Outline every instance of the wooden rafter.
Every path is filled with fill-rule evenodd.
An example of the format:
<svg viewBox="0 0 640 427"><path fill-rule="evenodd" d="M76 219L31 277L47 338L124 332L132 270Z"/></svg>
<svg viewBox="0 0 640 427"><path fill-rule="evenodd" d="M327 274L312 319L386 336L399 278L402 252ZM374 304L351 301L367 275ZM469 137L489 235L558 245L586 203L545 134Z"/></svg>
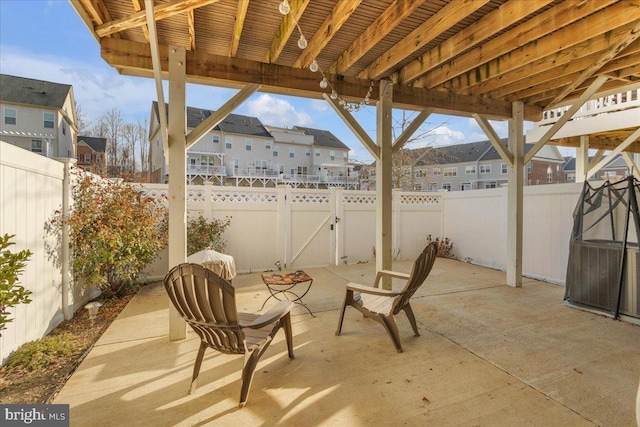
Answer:
<svg viewBox="0 0 640 427"><path fill-rule="evenodd" d="M319 97L326 91L318 86L317 74L307 70L205 53L187 51L187 74L189 78L215 85L237 87L238 83L257 83L263 85L264 91L298 96ZM462 112L471 113L480 108L489 118L507 118L511 116L511 102L459 95L435 90L398 86L394 91L394 103L398 108L421 109L425 107L434 107L441 113ZM114 67L121 68L123 73L141 76L148 76L153 68L148 44L124 40L115 40L104 37L101 41L102 57ZM339 79L333 75L327 75L338 92L346 99L358 99L369 89L370 81L351 77L343 77ZM525 106L525 119L535 121L540 120L542 111L540 107L532 106ZM165 65L168 57L168 46L159 46L161 63ZM375 89L371 96L372 101L378 98Z"/></svg>
<svg viewBox="0 0 640 427"><path fill-rule="evenodd" d="M351 0L347 1L341 1L337 2L331 13L326 18L312 38L308 42L308 46L304 49L299 57L294 64L294 67L303 68L308 66L314 60L347 20L356 10L362 0Z"/></svg>
<svg viewBox="0 0 640 427"><path fill-rule="evenodd" d="M144 4L142 1L138 0L132 0L134 8L137 12L140 11L144 10ZM142 30L146 41L149 42L149 37L148 26L145 24L142 25Z"/></svg>
<svg viewBox="0 0 640 427"><path fill-rule="evenodd" d="M329 68L329 73L342 74L352 66L370 50L393 30L398 25L419 7L423 4L425 0L395 0L341 55Z"/></svg>
<svg viewBox="0 0 640 427"><path fill-rule="evenodd" d="M280 55L284 47L288 41L296 27L296 24L304 12L310 0L291 0L290 5L290 11L288 15L283 16L280 26L273 39L267 54L265 58L265 62L270 63L276 62Z"/></svg>
<svg viewBox="0 0 640 427"><path fill-rule="evenodd" d="M93 21L100 24L111 21L112 19L111 15L107 8L102 0L79 0ZM120 36L119 34L115 34L114 37L119 38ZM101 36L98 34L99 38Z"/></svg>
<svg viewBox="0 0 640 427"><path fill-rule="evenodd" d="M489 0L478 0L474 1L462 0L453 0L427 20L396 45L374 61L357 76L361 78L376 79L381 78L392 68L407 57L415 52L439 35L451 26L457 23L486 4Z"/></svg>
<svg viewBox="0 0 640 427"><path fill-rule="evenodd" d="M603 0L592 2L588 2L577 8L570 2L564 2L538 15L519 26L469 51L445 65L433 70L413 84L421 87L434 88L450 79L456 85L454 91L459 87L467 87L505 72L503 65L507 60L511 62L511 69L519 67L541 57L546 56L605 32L604 28L609 28L604 21L611 17L606 13L589 16L596 10L602 9L615 0ZM581 24L583 18L588 19L589 23ZM544 53L537 50L539 46ZM518 58L510 61L514 57Z"/></svg>
<svg viewBox="0 0 640 427"><path fill-rule="evenodd" d="M250 0L239 0L238 3L232 37L230 45L229 54L230 57L235 57L237 53L238 48L240 39L242 32Z"/></svg>
<svg viewBox="0 0 640 427"><path fill-rule="evenodd" d="M173 0L154 7L154 13L156 21L168 18L177 14L186 12L192 9L202 7L212 3L218 2L220 0ZM114 20L110 20L96 27L95 31L98 36L102 37L129 29L138 27L145 24L146 20L146 15L144 11L140 11L125 17Z"/></svg>
<svg viewBox="0 0 640 427"><path fill-rule="evenodd" d="M190 50L193 50L192 51L196 49L196 41L195 18L195 14L194 9L192 9L187 11L187 17L189 36L189 40Z"/></svg>
<svg viewBox="0 0 640 427"><path fill-rule="evenodd" d="M623 50L640 36L640 19L638 19L633 27L623 36L621 40L617 43L596 61L581 72L579 76L557 96L549 104L551 108L561 101L581 84L589 78L619 54Z"/></svg>
<svg viewBox="0 0 640 427"><path fill-rule="evenodd" d="M405 66L397 74L396 78L399 82L408 83L472 47L492 36L502 29L506 28L545 6L554 0L531 0L529 1L510 1L490 13L472 25L457 33L439 45Z"/></svg>

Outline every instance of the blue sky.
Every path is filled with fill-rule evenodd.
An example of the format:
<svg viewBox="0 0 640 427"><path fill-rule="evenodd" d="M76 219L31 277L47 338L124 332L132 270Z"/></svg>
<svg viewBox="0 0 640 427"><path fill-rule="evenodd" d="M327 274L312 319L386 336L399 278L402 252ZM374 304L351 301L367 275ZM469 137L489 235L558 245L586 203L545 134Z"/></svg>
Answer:
<svg viewBox="0 0 640 427"><path fill-rule="evenodd" d="M157 99L154 80L120 75L101 58L99 46L67 0L0 0L0 73L32 78L73 85L76 103L80 105L87 119L91 121L114 108L120 110L127 121L135 122L149 117L151 102ZM266 125L289 126L298 125L330 130L351 149L350 159L368 162L372 160L368 152L325 101L260 93L256 93L234 113L256 116ZM418 147L427 145L440 146L488 139L472 118L432 114L422 128L422 133L429 131L423 140L412 142L409 147ZM187 89L187 102L188 106L216 110L237 91L207 86L189 85ZM375 108L368 107L353 115L375 141ZM507 133L507 122L492 122L499 135L504 137ZM166 88L164 98L168 99Z"/></svg>

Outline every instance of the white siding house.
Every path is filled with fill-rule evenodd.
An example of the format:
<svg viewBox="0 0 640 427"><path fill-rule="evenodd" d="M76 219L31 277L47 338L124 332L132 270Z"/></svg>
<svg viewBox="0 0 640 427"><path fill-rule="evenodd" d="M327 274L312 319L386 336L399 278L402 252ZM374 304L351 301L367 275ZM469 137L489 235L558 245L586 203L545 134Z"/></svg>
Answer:
<svg viewBox="0 0 640 427"><path fill-rule="evenodd" d="M72 86L68 85L8 75L0 73L0 138L4 141L24 149L49 157L59 157L76 158L76 147L77 123L74 98Z"/></svg>

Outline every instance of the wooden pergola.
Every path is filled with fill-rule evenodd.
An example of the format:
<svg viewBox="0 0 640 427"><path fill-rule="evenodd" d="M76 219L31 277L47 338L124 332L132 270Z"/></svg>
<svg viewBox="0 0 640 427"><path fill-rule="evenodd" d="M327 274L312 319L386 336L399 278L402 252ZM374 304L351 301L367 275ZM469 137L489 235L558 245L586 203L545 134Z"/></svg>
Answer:
<svg viewBox="0 0 640 427"><path fill-rule="evenodd" d="M522 284L523 167L546 142L579 147L586 153L588 148L640 152L640 126L588 139L553 141L553 135L589 99L640 87L640 0L187 0L69 0L100 45L102 58L122 74L155 78L160 106L165 103L161 80L169 80L169 121L163 109L160 113L161 130L169 162L170 233L169 262L172 266L186 259L186 150L256 91L325 99L376 159L377 189L376 268L391 268L392 157L431 113L473 116L509 167L509 186L507 284L518 287ZM240 91L191 133L187 133L185 115L186 83L236 88ZM544 109L562 105L571 107L525 156L524 152L523 120L540 121ZM377 108L376 142L371 139L350 112L367 97ZM393 142L391 116L393 107L419 111L412 124ZM509 120L509 144L505 149L488 120ZM183 338L185 328L173 313L169 337ZM303 50L297 46L302 34L308 43ZM286 15L280 13L279 6L290 9Z"/></svg>

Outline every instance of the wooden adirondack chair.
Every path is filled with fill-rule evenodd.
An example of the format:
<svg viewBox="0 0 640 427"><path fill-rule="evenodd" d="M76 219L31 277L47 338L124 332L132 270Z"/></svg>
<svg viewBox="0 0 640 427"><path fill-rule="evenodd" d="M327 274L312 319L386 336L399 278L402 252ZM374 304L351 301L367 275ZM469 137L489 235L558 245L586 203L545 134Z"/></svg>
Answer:
<svg viewBox="0 0 640 427"><path fill-rule="evenodd" d="M436 257L437 247L435 243L430 243L422 252L415 261L410 274L401 273L387 270L378 271L373 287L352 283L347 284L345 300L341 311L336 335L340 335L346 307L349 305L357 309L367 317L381 323L391 338L398 352L403 352L400 340L399 333L394 318L401 310L405 312L417 337L419 334L416 322L410 303L410 298L425 281L432 268ZM406 285L402 291L396 292L379 288L380 281L384 275L406 280Z"/></svg>
<svg viewBox="0 0 640 427"><path fill-rule="evenodd" d="M164 279L164 285L174 306L187 323L202 340L196 359L189 394L194 391L204 354L207 347L226 354L244 354L240 400L240 408L245 406L257 362L268 347L278 330L282 327L285 332L289 358L294 359L290 311L294 304L283 300L262 315L237 312L234 287L227 281L212 271L198 264L184 263L172 268Z"/></svg>

